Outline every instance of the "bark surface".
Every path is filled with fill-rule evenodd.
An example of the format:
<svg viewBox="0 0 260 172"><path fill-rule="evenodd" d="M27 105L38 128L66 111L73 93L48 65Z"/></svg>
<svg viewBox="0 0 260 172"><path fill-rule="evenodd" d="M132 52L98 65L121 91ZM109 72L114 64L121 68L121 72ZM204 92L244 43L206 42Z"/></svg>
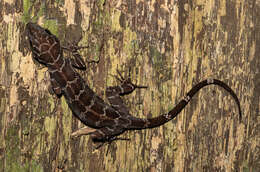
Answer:
<svg viewBox="0 0 260 172"><path fill-rule="evenodd" d="M130 171L260 171L260 118L259 114L260 102L260 55L260 2L256 0L203 0L189 1L185 0L171 1L131 0L127 1L103 0L58 0L54 1L4 0L0 2L0 136L0 171ZM80 50L85 62L93 60L99 63L87 63L87 71L80 73L94 90L102 97L105 87L118 84L114 76L117 69L130 76L135 83L150 86L145 90L138 90L125 98L126 103L133 115L144 118L153 117L168 111L178 102L193 85L209 77L223 80L236 92L240 100L243 116L242 123L238 122L238 110L231 96L216 86L210 86L200 91L178 117L165 125L155 129L128 132L122 135L132 141L117 141L96 151L92 142L87 135L74 140L70 138L72 132L83 126L72 114L66 103L64 98L58 99L49 93L48 89L50 82L46 69L32 59L25 33L25 25L30 20L47 28L59 38L63 45L75 41L84 46L89 45L88 49ZM66 58L71 55L65 52Z"/></svg>

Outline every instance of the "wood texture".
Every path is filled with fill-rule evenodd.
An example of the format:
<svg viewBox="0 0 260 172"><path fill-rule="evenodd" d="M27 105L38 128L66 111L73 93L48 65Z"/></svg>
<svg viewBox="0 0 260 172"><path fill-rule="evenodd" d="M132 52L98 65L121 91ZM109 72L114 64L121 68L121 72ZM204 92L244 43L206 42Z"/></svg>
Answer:
<svg viewBox="0 0 260 172"><path fill-rule="evenodd" d="M0 2L0 118L0 171L177 171L260 171L259 133L260 61L260 2L253 0L228 0L166 1L107 1L103 0L51 1L21 1L5 0ZM69 138L71 133L83 125L73 117L64 99L57 99L48 92L49 79L45 68L32 60L24 33L25 25L30 20L50 29L65 45L67 41L80 41L79 45L89 45L88 49L80 51L86 61L99 59L99 63L87 64L87 72L80 72L87 82L100 96L106 86L115 85L118 81L113 77L118 69L127 75L129 70L133 81L139 84L149 86L148 90L138 90L125 99L133 115L145 118L158 115L169 110L196 83L206 78L211 77L223 80L233 88L240 98L243 115L242 123L238 123L238 111L234 101L223 89L213 86L203 89L177 118L162 127L150 130L134 131L123 134L132 141L119 141L95 151L88 136L73 140Z"/></svg>

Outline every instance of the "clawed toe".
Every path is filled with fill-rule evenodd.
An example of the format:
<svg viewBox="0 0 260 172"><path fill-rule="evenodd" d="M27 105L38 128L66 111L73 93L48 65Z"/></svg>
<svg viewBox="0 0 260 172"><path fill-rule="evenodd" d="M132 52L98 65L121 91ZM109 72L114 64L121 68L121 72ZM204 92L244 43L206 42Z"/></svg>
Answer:
<svg viewBox="0 0 260 172"><path fill-rule="evenodd" d="M78 46L78 42L68 42L68 46L62 46L61 48L71 52L75 52L81 49L85 48L89 48L89 46Z"/></svg>
<svg viewBox="0 0 260 172"><path fill-rule="evenodd" d="M95 142L95 144L94 148L97 149L98 149L107 144L109 146L110 146L112 142L120 140L126 141L130 141L130 139L129 138L117 137L112 137L114 138L110 138L109 140L102 142Z"/></svg>
<svg viewBox="0 0 260 172"><path fill-rule="evenodd" d="M148 88L148 86L139 85L132 83L130 76L129 75L127 79L125 79L119 71L117 68L116 72L117 70L118 77L117 75L113 75L113 77L114 77L119 81L123 84L122 85L126 84L126 85L130 84L131 85L135 88Z"/></svg>

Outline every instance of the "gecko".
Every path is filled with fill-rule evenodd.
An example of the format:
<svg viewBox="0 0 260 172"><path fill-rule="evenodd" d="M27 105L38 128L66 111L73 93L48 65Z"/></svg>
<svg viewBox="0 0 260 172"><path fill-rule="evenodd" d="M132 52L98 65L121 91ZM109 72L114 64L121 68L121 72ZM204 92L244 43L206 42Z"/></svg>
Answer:
<svg viewBox="0 0 260 172"><path fill-rule="evenodd" d="M216 85L221 87L227 91L234 99L238 107L239 117L239 121L241 121L242 117L241 109L239 99L233 90L226 84L222 81L217 79L207 79L200 82L191 88L184 98L179 101L176 106L166 113L152 118L138 118L131 115L129 110L123 102L122 96L132 93L136 88L145 88L147 87L137 85L131 82L130 78L125 79L119 74L120 85L106 88L105 93L107 101L105 101L96 94L76 70L87 70L84 61L78 52L81 47L72 44L68 47L61 46L59 39L47 29L44 28L34 23L30 22L26 24L26 31L30 49L32 53L32 58L48 68L51 86L55 94L59 97L64 96L66 101L74 116L82 122L86 126L72 133L72 136L77 137L83 135L90 135L90 137L94 143L102 143L111 142L119 138L121 134L128 130L139 130L158 127L161 126L175 118L185 107L190 101L193 96L202 88L209 85ZM72 54L74 58L64 58L63 51L64 49L69 50Z"/></svg>

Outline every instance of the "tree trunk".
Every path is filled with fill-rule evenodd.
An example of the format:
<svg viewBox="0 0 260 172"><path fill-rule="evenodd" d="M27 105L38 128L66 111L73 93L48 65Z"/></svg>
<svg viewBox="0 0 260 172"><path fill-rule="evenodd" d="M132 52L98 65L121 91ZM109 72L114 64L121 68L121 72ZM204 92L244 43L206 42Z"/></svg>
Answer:
<svg viewBox="0 0 260 172"><path fill-rule="evenodd" d="M0 115L0 171L147 171L260 171L260 138L259 128L260 66L260 1L250 0L150 1L81 0L35 1L25 0L21 1L3 0L0 4L0 40ZM195 84L207 78L217 78L227 83L237 94L241 103L243 119L239 124L237 107L231 96L224 90L216 86L205 87L192 99L190 103L175 119L160 127L153 129L126 132L121 137L130 138L130 141L116 141L97 150L88 135L73 140L70 133L84 126L72 114L63 97L59 99L49 93L48 88L50 83L47 69L32 59L25 33L25 24L29 21L33 21L48 29L58 37L63 45L75 41L80 41L78 45L88 45L89 48L80 50L87 64L87 70L80 73L93 89L104 98L102 92L108 86L119 84L113 76L118 69L127 77L129 73L134 83L150 86L148 89L139 89L124 99L133 116L144 118L155 117L170 110ZM93 59L97 63L87 63ZM64 52L67 58L71 55Z"/></svg>

